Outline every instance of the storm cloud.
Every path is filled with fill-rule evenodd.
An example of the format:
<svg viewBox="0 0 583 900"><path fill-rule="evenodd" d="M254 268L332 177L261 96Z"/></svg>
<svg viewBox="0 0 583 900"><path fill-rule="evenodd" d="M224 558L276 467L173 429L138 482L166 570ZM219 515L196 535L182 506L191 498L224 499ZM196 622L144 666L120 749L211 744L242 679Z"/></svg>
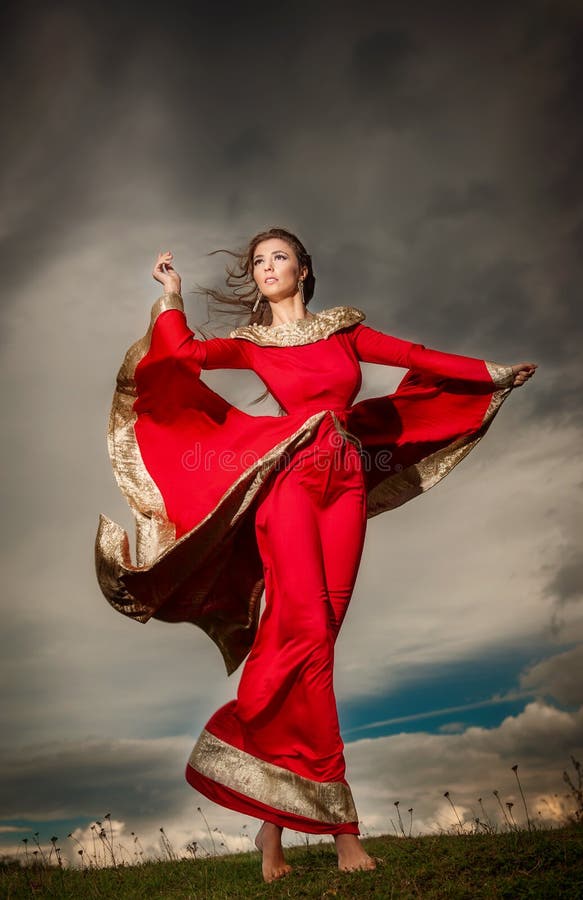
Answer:
<svg viewBox="0 0 583 900"><path fill-rule="evenodd" d="M357 588L338 644L337 694L346 721L348 774L364 821L387 831L387 816L374 808L380 785L387 803L410 796L423 829L443 818L443 791L456 782L463 808L516 763L530 765L529 792L549 801L569 754L582 746L578 671L583 634L580 550L581 508L582 172L583 13L575 2L401 4L364 0L356 6L319 2L280 8L260 0L255 4L170 3L161 8L142 4L37 3L24 1L4 11L2 103L2 274L0 367L3 389L2 650L5 753L0 774L7 791L2 840L12 847L10 828L79 817L80 826L109 809L128 830L173 828L178 843L205 834L191 818L202 799L183 783L182 770L195 735L215 709L234 695L239 674L228 680L215 646L196 628L124 621L102 600L93 571L93 541L100 511L131 529L131 515L110 473L105 434L115 375L127 347L146 331L151 304L160 292L149 276L157 250L172 248L182 278L188 319L194 329L207 319L194 285L222 283L224 259L206 254L219 247L238 248L265 226L281 225L297 232L313 255L317 281L313 310L349 303L365 312L369 326L431 347L504 363L538 362L536 377L508 399L484 441L438 490L370 522ZM264 387L253 373L208 372L204 381L251 414L276 414L274 401L248 406ZM365 364L362 397L391 393L403 372ZM439 673L452 696L480 659L488 677L449 703L430 686ZM234 841L241 824L232 814L213 806L212 817ZM397 699L407 699L409 721L378 730L371 723L398 720ZM367 723L349 719L356 707L371 711ZM432 719L422 717L444 708L458 711Z"/></svg>

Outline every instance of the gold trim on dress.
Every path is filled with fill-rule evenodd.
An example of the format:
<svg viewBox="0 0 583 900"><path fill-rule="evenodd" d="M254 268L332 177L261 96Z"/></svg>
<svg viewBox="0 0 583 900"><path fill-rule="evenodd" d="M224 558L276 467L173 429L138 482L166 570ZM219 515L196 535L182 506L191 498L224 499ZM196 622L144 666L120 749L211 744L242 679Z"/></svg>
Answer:
<svg viewBox="0 0 583 900"><path fill-rule="evenodd" d="M338 824L357 821L358 817L350 787L342 782L317 782L260 759L223 741L204 728L190 756L188 763L191 767L205 777L279 811L329 824Z"/></svg>
<svg viewBox="0 0 583 900"><path fill-rule="evenodd" d="M274 326L254 325L241 326L230 333L230 337L247 339L260 346L287 347L305 345L327 338L338 331L362 321L366 318L365 313L353 307L347 306L339 306L316 313L313 317L295 320L295 321Z"/></svg>
<svg viewBox="0 0 583 900"><path fill-rule="evenodd" d="M503 365L490 361L484 361L493 382L496 386L504 388L513 386L514 376L512 366Z"/></svg>
<svg viewBox="0 0 583 900"><path fill-rule="evenodd" d="M136 567L131 564L128 535L121 527L101 514L96 542L96 565L98 581L106 597L115 609L144 623L151 617L151 611L130 594L120 581L119 576L124 569L131 570L153 564L160 555L174 544L176 535L175 526L169 520L161 493L144 464L135 435L134 426L137 416L133 409L137 394L134 377L136 367L150 347L152 331L159 314L167 309L183 309L182 299L179 294L169 293L156 300L151 309L150 323L147 333L128 349L118 373L107 429L107 447L115 478L133 513L136 532Z"/></svg>
<svg viewBox="0 0 583 900"><path fill-rule="evenodd" d="M175 292L167 292L155 301L151 310L151 326L153 327L157 318L163 312L172 309L178 310L184 313L184 304L182 296Z"/></svg>

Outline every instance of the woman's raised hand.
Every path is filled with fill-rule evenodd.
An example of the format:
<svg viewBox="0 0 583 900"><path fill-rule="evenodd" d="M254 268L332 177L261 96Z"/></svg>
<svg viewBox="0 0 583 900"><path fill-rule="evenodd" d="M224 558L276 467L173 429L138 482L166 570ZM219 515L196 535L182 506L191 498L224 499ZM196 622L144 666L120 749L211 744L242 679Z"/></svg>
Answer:
<svg viewBox="0 0 583 900"><path fill-rule="evenodd" d="M523 385L534 374L538 364L528 363L525 362L512 366L512 370L514 374L514 378L513 387L518 387Z"/></svg>
<svg viewBox="0 0 583 900"><path fill-rule="evenodd" d="M168 251L159 253L152 274L154 279L162 284L166 293L174 292L180 294L181 292L181 280L180 276L175 270L172 265L173 255L171 251Z"/></svg>

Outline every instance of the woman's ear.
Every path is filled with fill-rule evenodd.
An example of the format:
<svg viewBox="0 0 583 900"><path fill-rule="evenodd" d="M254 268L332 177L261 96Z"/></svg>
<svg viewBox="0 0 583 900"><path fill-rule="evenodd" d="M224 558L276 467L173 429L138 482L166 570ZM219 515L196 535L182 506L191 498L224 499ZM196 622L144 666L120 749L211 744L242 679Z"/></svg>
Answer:
<svg viewBox="0 0 583 900"><path fill-rule="evenodd" d="M307 278L308 272L308 267L304 265L300 270L300 277L303 281Z"/></svg>

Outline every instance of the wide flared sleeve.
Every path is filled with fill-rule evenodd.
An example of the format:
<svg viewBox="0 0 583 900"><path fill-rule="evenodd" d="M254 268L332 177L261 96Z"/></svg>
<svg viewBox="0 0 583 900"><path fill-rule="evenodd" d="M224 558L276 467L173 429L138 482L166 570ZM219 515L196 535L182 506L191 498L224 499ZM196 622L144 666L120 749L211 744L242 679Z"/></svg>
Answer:
<svg viewBox="0 0 583 900"><path fill-rule="evenodd" d="M429 349L423 345L400 339L360 324L351 331L354 352L360 361L407 368L407 372L393 394L361 401L353 406L347 420L347 428L360 442L364 465L369 517L397 507L435 486L477 445L488 429L507 396L512 392L514 378L512 367L480 359Z"/></svg>
<svg viewBox="0 0 583 900"><path fill-rule="evenodd" d="M396 366L436 376L504 387L512 386L513 378L512 367L476 358L431 349L422 344L408 341L381 332L359 323L353 331L353 345L358 358L364 362Z"/></svg>
<svg viewBox="0 0 583 900"><path fill-rule="evenodd" d="M135 563L132 559L129 534L119 525L101 513L95 543L96 576L104 596L117 611L141 623L153 618L169 622L190 622L202 628L219 646L229 673L234 671L249 651L254 637L264 583L263 567L254 533L254 505L273 475L300 448L314 439L326 409L307 416L302 411L287 417L247 415L211 389L200 379L202 368L250 368L254 347L245 341L230 339L197 340L186 322L182 298L177 294L166 294L154 303L147 333L128 349L117 375L107 432L108 451L116 479L134 515L136 534Z"/></svg>

